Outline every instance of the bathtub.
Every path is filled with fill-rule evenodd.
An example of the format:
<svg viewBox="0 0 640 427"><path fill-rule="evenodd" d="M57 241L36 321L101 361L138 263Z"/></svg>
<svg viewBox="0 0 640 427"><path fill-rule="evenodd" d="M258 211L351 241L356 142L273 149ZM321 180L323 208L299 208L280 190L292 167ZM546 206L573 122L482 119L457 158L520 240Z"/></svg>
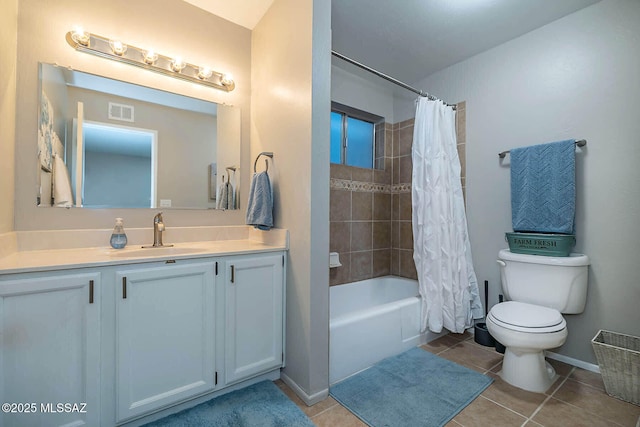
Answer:
<svg viewBox="0 0 640 427"><path fill-rule="evenodd" d="M386 276L330 287L330 385L373 365L379 361L430 341L442 335L428 332L420 334L420 300L418 296L418 281L394 276Z"/></svg>

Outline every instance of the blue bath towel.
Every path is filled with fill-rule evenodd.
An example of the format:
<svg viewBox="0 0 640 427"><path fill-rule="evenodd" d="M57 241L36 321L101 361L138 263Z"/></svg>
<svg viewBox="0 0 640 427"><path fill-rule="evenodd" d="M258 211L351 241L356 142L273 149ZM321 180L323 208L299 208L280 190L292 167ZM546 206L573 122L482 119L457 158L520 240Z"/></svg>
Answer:
<svg viewBox="0 0 640 427"><path fill-rule="evenodd" d="M575 204L575 140L567 140L510 150L511 162L511 201L513 230L517 232L532 232L574 234Z"/></svg>
<svg viewBox="0 0 640 427"><path fill-rule="evenodd" d="M273 227L273 198L270 180L266 171L254 174L250 188L247 212L246 217L246 224L251 225L262 230L268 230Z"/></svg>

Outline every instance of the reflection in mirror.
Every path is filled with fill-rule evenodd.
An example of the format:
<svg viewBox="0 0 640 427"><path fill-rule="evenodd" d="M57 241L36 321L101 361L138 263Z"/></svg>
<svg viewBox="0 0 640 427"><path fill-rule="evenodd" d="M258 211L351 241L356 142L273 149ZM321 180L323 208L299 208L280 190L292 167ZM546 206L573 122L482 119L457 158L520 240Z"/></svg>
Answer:
<svg viewBox="0 0 640 427"><path fill-rule="evenodd" d="M144 208L239 209L240 115L239 108L219 104L110 79L49 64L41 63L40 68L41 98L38 125L38 189L37 202L39 206L102 208Z"/></svg>

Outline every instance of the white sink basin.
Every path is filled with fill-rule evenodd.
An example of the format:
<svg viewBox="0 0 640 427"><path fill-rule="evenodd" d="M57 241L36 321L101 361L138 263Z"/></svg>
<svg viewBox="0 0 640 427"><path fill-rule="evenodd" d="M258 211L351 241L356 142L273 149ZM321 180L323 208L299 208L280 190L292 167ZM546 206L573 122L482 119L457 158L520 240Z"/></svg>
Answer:
<svg viewBox="0 0 640 427"><path fill-rule="evenodd" d="M127 249L110 251L110 255L114 257L154 257L178 255L182 255L200 252L204 252L202 248L182 247L155 247L136 249L129 250Z"/></svg>

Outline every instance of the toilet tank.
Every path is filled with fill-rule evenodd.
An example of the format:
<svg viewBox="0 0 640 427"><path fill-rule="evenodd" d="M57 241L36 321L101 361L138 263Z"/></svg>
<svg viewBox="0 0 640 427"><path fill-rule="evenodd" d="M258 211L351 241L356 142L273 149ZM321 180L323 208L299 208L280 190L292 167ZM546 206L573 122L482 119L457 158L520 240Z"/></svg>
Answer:
<svg viewBox="0 0 640 427"><path fill-rule="evenodd" d="M583 312L586 301L589 259L586 255L573 253L566 257L553 257L513 253L506 249L499 251L498 262L500 264L502 288L507 300L529 303L552 308L566 314L575 314Z"/></svg>

